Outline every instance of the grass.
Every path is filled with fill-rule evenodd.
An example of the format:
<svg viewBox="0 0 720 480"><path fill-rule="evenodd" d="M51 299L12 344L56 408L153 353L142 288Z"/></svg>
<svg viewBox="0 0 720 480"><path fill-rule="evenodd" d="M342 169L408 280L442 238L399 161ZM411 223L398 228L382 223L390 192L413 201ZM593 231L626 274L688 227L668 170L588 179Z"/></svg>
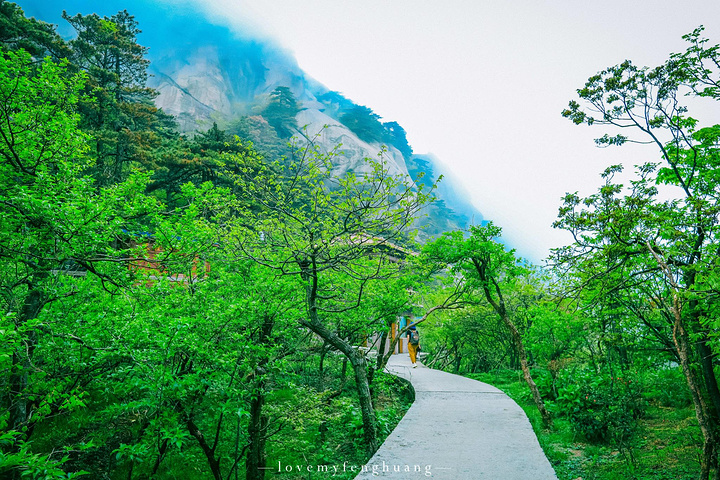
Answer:
<svg viewBox="0 0 720 480"><path fill-rule="evenodd" d="M574 431L568 418L561 412L555 413L553 429L549 430L543 427L540 415L530 396L528 387L515 371L502 370L490 373L466 375L471 378L488 383L502 390L517 402L526 413L538 437L539 442L555 470L559 480L688 480L697 478L699 471L699 455L702 445L702 437L692 408L688 406L682 407L666 407L654 398L647 398L648 406L645 414L639 421L638 430L628 445L621 449L616 445L590 443Z"/></svg>

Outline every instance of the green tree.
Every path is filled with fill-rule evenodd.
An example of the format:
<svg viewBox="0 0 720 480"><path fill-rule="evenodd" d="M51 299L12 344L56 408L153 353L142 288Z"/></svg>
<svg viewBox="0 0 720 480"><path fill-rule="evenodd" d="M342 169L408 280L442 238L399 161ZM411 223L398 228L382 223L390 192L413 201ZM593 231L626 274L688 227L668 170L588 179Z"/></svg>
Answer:
<svg viewBox="0 0 720 480"><path fill-rule="evenodd" d="M148 61L145 57L147 48L137 44L137 36L140 32L137 21L126 11L122 11L111 17L101 17L96 14L70 16L64 11L63 16L77 32L77 37L69 42L73 52L71 61L88 74L87 99L81 102L82 126L93 138L96 175L101 185L124 179L132 167L153 168L157 160L154 156L154 149L160 146L164 138L172 135L174 120L155 107L153 100L158 93L146 86Z"/></svg>
<svg viewBox="0 0 720 480"><path fill-rule="evenodd" d="M502 244L497 241L501 233L501 229L489 222L487 225L470 227L469 236L465 238L465 232L461 231L450 232L427 244L423 250L423 255L431 262L435 262L450 269L451 274L461 274L468 287L468 294L485 300L508 330L520 363L524 378L530 389L534 401L546 426L552 426L552 420L531 374L526 347L517 317L517 310L509 301L510 293L517 288L521 279L530 277L531 273L530 269Z"/></svg>
<svg viewBox="0 0 720 480"><path fill-rule="evenodd" d="M380 116L374 113L370 108L364 106L356 105L340 116L340 121L363 141L368 142L382 142L386 140L386 132L380 120Z"/></svg>
<svg viewBox="0 0 720 480"><path fill-rule="evenodd" d="M347 318L346 313L360 308L370 283L386 280L400 274L401 265L392 259L392 242L401 237L414 220L414 216L429 199L426 193L404 183L402 179L389 176L382 161L369 160L373 169L361 178L351 174L343 178L331 178L331 156L320 153L311 143L286 162L262 167L260 171L249 169L238 176L237 182L259 207L256 212L245 212L240 216L238 228L234 229L231 237L238 252L259 263L302 281L305 290L304 307L306 315L298 321L345 356L353 367L363 419L365 446L371 453L377 449L377 426L369 386L367 360L353 345L353 338L343 338L341 331L336 328L337 322ZM374 329L368 324L367 334Z"/></svg>
<svg viewBox="0 0 720 480"><path fill-rule="evenodd" d="M407 140L406 132L403 127L396 122L386 122L382 124L386 132L385 135L388 144L398 149L402 154L405 159L410 159L412 155L413 151Z"/></svg>
<svg viewBox="0 0 720 480"><path fill-rule="evenodd" d="M707 478L717 459L720 394L713 366L718 352L711 340L716 323L713 279L717 274L717 216L719 210L717 184L719 126L698 128L698 121L687 115L688 109L682 102L683 95L693 95L718 101L719 47L708 46L700 28L684 37L690 44L685 53L672 55L664 64L653 69L638 68L629 61L607 69L592 77L578 92L583 105L573 100L563 114L577 124L602 125L640 133L642 137L634 138L624 134L606 134L597 140L598 145L621 145L627 142L650 143L659 149L661 162L638 166L636 175L627 188L612 179L623 170L621 166L610 167L604 172L605 184L597 194L584 198L574 194L566 195L556 226L571 231L577 241L574 245L556 252L556 263L575 268L583 280L577 287L605 282L598 292L622 291L625 298L640 295L663 311L672 337L673 348L681 365L694 400L696 415L705 440L701 464L701 478ZM662 201L659 191L672 199ZM636 308L635 312L642 314L644 309Z"/></svg>
<svg viewBox="0 0 720 480"><path fill-rule="evenodd" d="M344 370L337 379L302 370L314 366L319 342L303 325L325 332L357 362L365 361L351 348L390 317L397 298L385 298L381 280L402 275L391 241L400 237L427 196L389 177L380 165L365 178L332 179L327 158L319 160L310 152L270 165L246 142L234 142L216 125L188 140L174 135L144 88L144 49L136 45L137 26L126 11L110 18L64 15L78 31L70 60L40 61L36 56L52 52L41 35L20 22L20 9L0 10L19 30L1 30L3 54L0 58L0 380L0 474L1 478L72 478L85 474L99 478L201 477L222 478L263 478L263 468L274 455L305 455L321 462L339 453L324 437L348 432L341 453L357 456L350 425L362 416L343 393ZM365 423L373 422L373 396L356 367ZM327 356L325 370L340 369L333 356ZM269 125L257 116L250 128Z"/></svg>
<svg viewBox="0 0 720 480"><path fill-rule="evenodd" d="M288 87L280 86L271 92L268 104L262 112L262 115L275 130L280 138L290 138L297 130L297 122L295 118L296 114L300 111L300 107L291 90Z"/></svg>
<svg viewBox="0 0 720 480"><path fill-rule="evenodd" d="M31 18L26 18L23 11L18 5L4 0L0 0L0 44L3 50L14 50L23 49L37 59L41 59L47 55L51 56L56 60L69 56L70 50L66 42L57 34L53 25Z"/></svg>
<svg viewBox="0 0 720 480"><path fill-rule="evenodd" d="M226 166L223 156L228 153L236 153L254 157L259 161L260 157L251 144L237 141L214 123L212 128L206 131L198 131L190 140L183 137L169 138L154 156L157 158L154 166L152 180L148 187L147 192L163 198L168 206L173 207L184 201L182 189L185 184L190 183L198 186L206 182L210 182L217 186L226 187L232 187L233 183L232 178L224 174L223 170Z"/></svg>
<svg viewBox="0 0 720 480"><path fill-rule="evenodd" d="M36 69L30 55L22 51L5 53L0 59L0 189L3 193L0 197L0 287L3 312L1 330L3 339L2 369L8 380L3 384L2 403L7 414L0 417L0 428L15 440L9 444L10 451L22 451L24 442L32 435L36 425L49 415L57 414L71 398L74 405L82 404L70 381L48 390L35 366L34 357L43 340L53 336L53 328L37 319L45 307L58 299L76 294L77 287L72 276L96 276L107 289L116 289L131 281L122 257L131 257L131 248L122 243L123 231L138 231L138 222L146 215L157 210L155 203L141 195L148 177L136 175L125 182L109 188L97 189L90 178L84 174L91 164L87 157L87 137L78 129L79 117L75 111L86 78L83 74L68 74L68 62L55 63L47 59Z"/></svg>
<svg viewBox="0 0 720 480"><path fill-rule="evenodd" d="M268 159L274 159L291 156L291 152L290 145L287 140L280 138L275 129L268 124L261 116L245 116L229 123L227 127L227 132L231 137L238 136L243 143L252 143L253 147L259 154Z"/></svg>

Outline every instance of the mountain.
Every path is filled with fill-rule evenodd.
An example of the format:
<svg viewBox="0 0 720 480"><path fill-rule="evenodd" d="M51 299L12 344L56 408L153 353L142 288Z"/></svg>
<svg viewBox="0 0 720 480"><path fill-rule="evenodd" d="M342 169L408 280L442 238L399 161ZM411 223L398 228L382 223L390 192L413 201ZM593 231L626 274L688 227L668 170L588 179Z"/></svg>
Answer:
<svg viewBox="0 0 720 480"><path fill-rule="evenodd" d="M432 224L431 230L438 230L442 232L484 223L482 215L469 199L470 195L442 162L435 156L431 154L424 154L420 155L414 155L408 163L408 169L411 177L417 179L421 171L425 175L417 181L429 186L440 178L436 191L437 199L430 208L429 220Z"/></svg>
<svg viewBox="0 0 720 480"><path fill-rule="evenodd" d="M427 217L419 220L420 239L482 221L482 215L467 199L458 182L448 176L441 162L432 155L413 155L402 128L395 122L383 122L370 108L357 105L339 93L332 91L302 71L291 54L271 42L209 22L189 4L168 4L161 1L126 0L65 0L62 5L69 14L88 13L110 16L124 9L134 16L143 32L137 40L149 48L148 58L151 62L149 85L159 92L156 102L165 112L176 116L180 130L189 133L210 128L215 123L231 132L250 137L258 149L269 154L281 154L286 140L274 131L262 114L273 92L279 87L286 87L297 102L296 125L304 128L295 134L295 140L312 137L318 145L328 151L342 145L333 165L333 174L340 175L350 171L360 173L368 167L362 159L377 158L386 144L384 154L390 173L415 180L422 171L425 175L419 182L429 185L444 175L436 191L438 200L424 211ZM65 36L72 36L72 32L61 18L59 8L44 0L22 0L17 2L28 15L59 25L58 31Z"/></svg>

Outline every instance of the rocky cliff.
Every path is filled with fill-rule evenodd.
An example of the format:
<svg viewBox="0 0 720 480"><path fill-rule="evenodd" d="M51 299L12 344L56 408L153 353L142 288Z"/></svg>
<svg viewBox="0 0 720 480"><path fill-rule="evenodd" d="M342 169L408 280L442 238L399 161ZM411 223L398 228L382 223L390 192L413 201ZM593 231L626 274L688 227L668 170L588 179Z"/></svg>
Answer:
<svg viewBox="0 0 720 480"><path fill-rule="evenodd" d="M327 152L339 145L338 155L335 159L333 171L336 176L341 176L349 172L360 173L369 173L371 166L363 160L367 158L379 159L383 145L376 143L369 143L362 140L339 121L316 109L304 109L297 114L296 119L304 134L312 138L314 142L319 143ZM399 175L410 176L403 156L398 149L391 146L381 154L387 163L389 173L394 176Z"/></svg>

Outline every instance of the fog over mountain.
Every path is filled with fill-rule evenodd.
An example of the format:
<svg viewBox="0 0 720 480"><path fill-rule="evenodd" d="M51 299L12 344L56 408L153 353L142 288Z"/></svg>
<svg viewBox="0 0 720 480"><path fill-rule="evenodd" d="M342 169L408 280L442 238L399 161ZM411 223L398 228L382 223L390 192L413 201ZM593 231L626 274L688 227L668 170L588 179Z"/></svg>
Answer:
<svg viewBox="0 0 720 480"><path fill-rule="evenodd" d="M288 87L302 107L296 118L298 126L305 126L305 135L313 137L328 152L341 143L341 154L334 162L333 168L336 176L351 171L361 174L367 167L363 158L377 158L383 145L379 142L363 140L340 120L343 114L358 106L338 92L332 92L302 71L291 54L267 39L255 38L248 32L240 32L212 23L199 12L188 6L136 0L114 0L99 2L88 0L73 0L49 3L43 0L22 0L17 2L28 15L57 25L62 36L73 37L73 31L61 17L63 8L69 15L94 13L109 16L125 9L136 18L142 31L138 38L140 44L149 47L148 58L151 62L149 85L159 92L156 102L165 112L176 116L180 130L189 133L210 128L215 121L221 128L243 117L256 117L276 87ZM403 152L390 144L384 154L390 173L416 179L421 171L426 173L421 183L430 185L444 174L437 191L438 201L426 210L428 217L418 223L426 228L418 235L421 239L448 230L466 227L483 221L482 215L470 202L458 182L447 176L440 160L430 155L414 154L408 149Z"/></svg>

